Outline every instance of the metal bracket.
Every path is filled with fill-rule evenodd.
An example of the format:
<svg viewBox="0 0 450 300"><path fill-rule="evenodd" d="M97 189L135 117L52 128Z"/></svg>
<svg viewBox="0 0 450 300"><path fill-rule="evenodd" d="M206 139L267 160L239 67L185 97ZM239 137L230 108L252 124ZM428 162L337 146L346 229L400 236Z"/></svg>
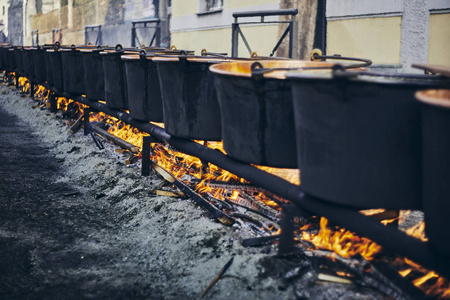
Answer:
<svg viewBox="0 0 450 300"><path fill-rule="evenodd" d="M155 30L148 46L150 47L154 44L157 46L161 45L160 44L160 35L161 31L160 24L160 19L151 19L153 20L138 21L132 22L132 26L131 45L132 47L136 47L136 42L137 40L139 46L143 45L142 44L137 34L136 30L139 28L143 29L144 28L153 29ZM148 27L147 25L149 24L153 24L155 26Z"/></svg>
<svg viewBox="0 0 450 300"><path fill-rule="evenodd" d="M295 20L294 16L298 14L298 9L280 9L278 10L257 11L243 12L239 12L233 13L234 20L236 20L232 24L232 57L238 57L238 40L240 35L247 49L251 56L252 52L249 44L241 30L240 27L241 24L257 24L268 23L272 24L274 23L279 24L284 23L288 24L288 25L285 31L270 54L272 57L276 51L281 44L285 38L289 33L289 58L293 58L294 54L294 48L297 43L296 41L297 39L295 33L298 25ZM281 16L283 15L287 15L291 16L290 21L267 21L263 18L266 16ZM259 22L238 22L238 18L242 18L243 17L259 17L261 18Z"/></svg>
<svg viewBox="0 0 450 300"><path fill-rule="evenodd" d="M34 29L31 33L32 42L32 46L40 45L39 44L39 31L37 28L35 31Z"/></svg>
<svg viewBox="0 0 450 300"><path fill-rule="evenodd" d="M95 43L93 44L97 45L101 45L102 43L102 33L101 29L102 25L92 25L88 26L85 26L85 44L87 44L90 42L89 39L89 31L93 32L96 30L98 31Z"/></svg>

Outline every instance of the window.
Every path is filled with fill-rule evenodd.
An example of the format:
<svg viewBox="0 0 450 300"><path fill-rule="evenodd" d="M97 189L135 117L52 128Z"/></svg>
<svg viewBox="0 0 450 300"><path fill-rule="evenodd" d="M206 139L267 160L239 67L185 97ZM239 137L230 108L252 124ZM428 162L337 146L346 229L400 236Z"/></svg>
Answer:
<svg viewBox="0 0 450 300"><path fill-rule="evenodd" d="M206 13L221 11L223 7L223 1L225 0L199 0L199 14Z"/></svg>

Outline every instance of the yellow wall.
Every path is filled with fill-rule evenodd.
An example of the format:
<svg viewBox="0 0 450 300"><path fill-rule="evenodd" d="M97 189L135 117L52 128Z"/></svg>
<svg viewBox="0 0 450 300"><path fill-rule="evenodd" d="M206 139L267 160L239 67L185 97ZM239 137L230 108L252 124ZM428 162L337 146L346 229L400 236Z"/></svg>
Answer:
<svg viewBox="0 0 450 300"><path fill-rule="evenodd" d="M429 47L429 52L428 63L433 64L437 64L441 65L450 66L450 14L434 14L430 16L430 24Z"/></svg>
<svg viewBox="0 0 450 300"><path fill-rule="evenodd" d="M400 64L401 28L401 17L385 17L381 18L376 18L354 19L328 21L327 40L327 55L340 54L343 56L351 56L371 59L374 64Z"/></svg>
<svg viewBox="0 0 450 300"><path fill-rule="evenodd" d="M195 50L196 54L200 54L201 49L206 49L210 52L225 52L231 55L231 28L224 28L226 29L204 30L172 33L172 44L176 46L179 49ZM260 56L268 56L271 52L277 41L278 29L278 25L267 25L269 26L249 27L243 27L241 28L252 50L257 52ZM241 38L239 41L239 56L244 57L249 57L249 54Z"/></svg>
<svg viewBox="0 0 450 300"><path fill-rule="evenodd" d="M280 1L276 0L254 0L250 1L234 0L224 0L224 3L225 9L230 9L246 7L251 6L261 5L277 3Z"/></svg>
<svg viewBox="0 0 450 300"><path fill-rule="evenodd" d="M173 0L171 9L172 11L172 18L183 16L190 15L198 13L198 0Z"/></svg>

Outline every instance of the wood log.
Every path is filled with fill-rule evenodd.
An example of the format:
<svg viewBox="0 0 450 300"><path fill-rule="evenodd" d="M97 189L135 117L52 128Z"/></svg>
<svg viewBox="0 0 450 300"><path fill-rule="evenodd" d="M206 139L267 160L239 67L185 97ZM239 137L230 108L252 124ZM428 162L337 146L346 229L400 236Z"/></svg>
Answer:
<svg viewBox="0 0 450 300"><path fill-rule="evenodd" d="M321 273L319 273L318 276L318 280L330 282L336 283L347 284L351 284L354 283L350 280L340 277L327 274Z"/></svg>
<svg viewBox="0 0 450 300"><path fill-rule="evenodd" d="M159 196L165 196L177 198L187 198L185 194L181 192L177 191L172 191L160 190L156 190L156 192L155 194Z"/></svg>
<svg viewBox="0 0 450 300"><path fill-rule="evenodd" d="M139 153L140 151L140 147L134 145L121 139L101 128L97 126L93 126L93 131L105 137L110 140L115 144L134 153Z"/></svg>
<svg viewBox="0 0 450 300"><path fill-rule="evenodd" d="M75 122L71 127L70 130L71 133L74 134L80 129L83 122L83 115L81 115Z"/></svg>
<svg viewBox="0 0 450 300"><path fill-rule="evenodd" d="M139 160L139 156L137 155L133 155L131 156L127 159L126 159L125 163L126 165L130 165L135 163Z"/></svg>
<svg viewBox="0 0 450 300"><path fill-rule="evenodd" d="M104 149L104 145L98 140L95 134L91 132L90 134L94 142L98 148L99 150L103 150Z"/></svg>

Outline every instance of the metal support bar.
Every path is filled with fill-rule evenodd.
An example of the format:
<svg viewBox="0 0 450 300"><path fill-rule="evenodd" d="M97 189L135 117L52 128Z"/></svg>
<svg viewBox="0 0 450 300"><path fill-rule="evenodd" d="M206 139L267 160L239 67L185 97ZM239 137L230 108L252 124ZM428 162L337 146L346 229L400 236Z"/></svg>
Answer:
<svg viewBox="0 0 450 300"><path fill-rule="evenodd" d="M246 47L249 52L250 56L252 54L252 50L249 44L244 35L239 26L239 23L237 27L238 32L242 38L243 41Z"/></svg>
<svg viewBox="0 0 450 300"><path fill-rule="evenodd" d="M291 28L292 24L289 24L289 25L286 29L281 37L272 51L273 52L269 55L272 57L278 48L279 47L286 36L291 30ZM291 56L291 53L289 53L289 56Z"/></svg>
<svg viewBox="0 0 450 300"><path fill-rule="evenodd" d="M37 29L38 30L34 30L31 32L32 42L32 46L40 45L39 44L39 30Z"/></svg>
<svg viewBox="0 0 450 300"><path fill-rule="evenodd" d="M89 108L84 108L83 115L84 115L83 117L84 135L88 135L89 133L89 118L91 111L91 109Z"/></svg>
<svg viewBox="0 0 450 300"><path fill-rule="evenodd" d="M34 96L34 85L30 80L30 96L33 100Z"/></svg>
<svg viewBox="0 0 450 300"><path fill-rule="evenodd" d="M257 11L237 12L233 13L233 17L235 18L244 17L255 17L274 16L289 15L294 16L298 14L298 10L296 9L279 9L277 10L269 10Z"/></svg>
<svg viewBox="0 0 450 300"><path fill-rule="evenodd" d="M151 163L150 159L151 153L151 143L155 143L156 141L153 137L149 136L144 136L143 138L142 151L142 159L141 172L141 176L148 176L150 175Z"/></svg>
<svg viewBox="0 0 450 300"><path fill-rule="evenodd" d="M287 204L282 206L281 230L281 233L279 241L278 252L279 255L283 255L294 252L294 246L293 242L294 238L294 220L296 209L295 205L289 204L291 205Z"/></svg>
<svg viewBox="0 0 450 300"><path fill-rule="evenodd" d="M49 98L50 106L50 111L54 113L57 111L57 101L56 97L54 93L50 92Z"/></svg>
<svg viewBox="0 0 450 300"><path fill-rule="evenodd" d="M232 45L231 56L233 57L237 57L238 55L238 43L239 35L238 31L239 25L237 22L237 19L235 19L235 23L232 24Z"/></svg>

